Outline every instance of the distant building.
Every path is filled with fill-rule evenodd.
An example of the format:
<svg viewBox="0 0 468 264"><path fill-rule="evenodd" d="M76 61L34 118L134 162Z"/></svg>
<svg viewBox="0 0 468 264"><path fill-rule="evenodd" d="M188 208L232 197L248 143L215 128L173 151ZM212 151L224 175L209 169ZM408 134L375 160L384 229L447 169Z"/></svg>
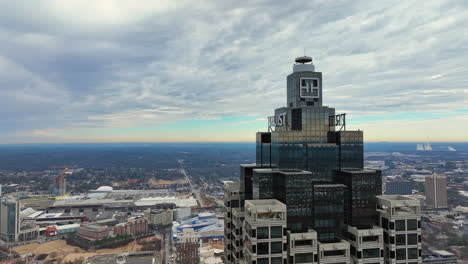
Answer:
<svg viewBox="0 0 468 264"><path fill-rule="evenodd" d="M447 184L445 176L437 175L429 175L431 176L426 176L425 181L426 206L431 207L436 209L441 208L447 208Z"/></svg>
<svg viewBox="0 0 468 264"><path fill-rule="evenodd" d="M388 195L412 195L413 183L410 181L394 181L390 182L387 182L386 185L385 194Z"/></svg>
<svg viewBox="0 0 468 264"><path fill-rule="evenodd" d="M14 242L18 241L18 238L20 230L20 203L18 198L3 198L0 203L0 238L7 242Z"/></svg>
<svg viewBox="0 0 468 264"><path fill-rule="evenodd" d="M111 235L112 229L112 228L105 226L100 225L96 223L86 223L88 224L83 224L78 228L77 233L80 236L89 240L98 240L102 239Z"/></svg>
<svg viewBox="0 0 468 264"><path fill-rule="evenodd" d="M125 223L120 223L114 226L114 234L119 235L127 235L136 236L144 234L146 234L148 229L148 222L147 218L143 217L132 217Z"/></svg>
<svg viewBox="0 0 468 264"><path fill-rule="evenodd" d="M173 222L173 211L171 210L157 209L148 209L144 211L145 218L146 217L147 218L150 225L157 226L164 226L171 225Z"/></svg>
<svg viewBox="0 0 468 264"><path fill-rule="evenodd" d="M445 250L437 250L439 251L434 251L433 254L423 256L422 264L456 264L457 260L456 256L452 253Z"/></svg>
<svg viewBox="0 0 468 264"><path fill-rule="evenodd" d="M193 229L187 228L182 231L182 232L178 234L176 246L177 246L177 253L176 264L199 264L199 258L200 242L199 238L197 234Z"/></svg>

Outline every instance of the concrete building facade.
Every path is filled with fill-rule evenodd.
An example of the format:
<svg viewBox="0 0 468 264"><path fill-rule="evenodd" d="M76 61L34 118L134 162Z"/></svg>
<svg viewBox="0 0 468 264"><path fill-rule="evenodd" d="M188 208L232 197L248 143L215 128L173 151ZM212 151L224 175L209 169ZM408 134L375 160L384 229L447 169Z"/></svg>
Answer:
<svg viewBox="0 0 468 264"><path fill-rule="evenodd" d="M436 209L443 208L447 208L447 182L445 176L437 175L429 175L431 176L426 176L425 181L426 206Z"/></svg>
<svg viewBox="0 0 468 264"><path fill-rule="evenodd" d="M404 263L413 264L422 263L421 226L421 220L420 201L411 197L396 195L385 195L383 196L377 196L378 203L379 221L380 226L383 230L384 240L384 251L385 263L391 264L396 263Z"/></svg>

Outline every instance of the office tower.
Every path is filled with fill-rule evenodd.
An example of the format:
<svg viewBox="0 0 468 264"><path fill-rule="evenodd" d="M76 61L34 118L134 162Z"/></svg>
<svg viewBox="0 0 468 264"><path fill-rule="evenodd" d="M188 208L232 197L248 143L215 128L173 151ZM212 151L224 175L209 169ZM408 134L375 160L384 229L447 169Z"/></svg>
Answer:
<svg viewBox="0 0 468 264"><path fill-rule="evenodd" d="M0 203L0 237L3 241L10 242L14 242L18 241L18 237L20 229L20 219L19 215L20 209L20 203L18 198L8 197L2 199Z"/></svg>
<svg viewBox="0 0 468 264"><path fill-rule="evenodd" d="M421 222L420 201L411 197L396 195L384 195L382 196L377 196L379 218L379 223L384 232L384 247L385 263L407 263L411 264L422 263L421 252Z"/></svg>
<svg viewBox="0 0 468 264"><path fill-rule="evenodd" d="M245 217L243 233L244 239L244 256L247 263L268 264L280 264L287 263L287 256L286 215L286 205L274 199L265 199L263 200L249 200L245 202Z"/></svg>
<svg viewBox="0 0 468 264"><path fill-rule="evenodd" d="M233 241L237 238L232 222L234 209L239 216L244 208L245 223L248 216L244 206L248 203L264 200L277 200L286 206L286 227L288 232L287 255L286 262L293 263L315 262L320 263L349 263L351 257L350 242L344 240L348 231L356 229L361 233L378 233L378 228L375 224L377 218L376 207L376 195L380 195L382 190L381 171L364 169L363 140L363 130L350 131L346 129L346 114L335 114L335 109L323 105L322 86L322 72L316 72L311 57L297 57L292 73L287 77L286 106L276 109L273 116L268 118L268 131L256 133L256 163L241 165L240 182L228 185L225 194L225 248L225 259L227 263L238 263L242 256L233 251L235 246L244 244L244 259L250 264L257 264L253 254L250 259L245 254L246 241ZM293 246L296 240L301 241L302 237L314 244L300 245L302 252ZM361 246L356 245L356 254L367 248L368 244ZM374 247L380 252L384 243L379 239L379 245ZM377 262L382 263L380 254ZM234 205L232 199L237 200Z"/></svg>
<svg viewBox="0 0 468 264"><path fill-rule="evenodd" d="M238 223L238 221L243 221L243 205L241 208L241 202L243 198L243 194L240 188L240 182L229 182L225 183L224 190L224 226L225 230L224 245L225 260L230 263L239 263L239 261L243 256L242 248L243 250L242 239L242 223Z"/></svg>
<svg viewBox="0 0 468 264"><path fill-rule="evenodd" d="M197 234L192 228L185 228L182 232L178 234L177 241L176 246L177 244L177 253L176 264L199 264L199 253L200 243L199 238Z"/></svg>
<svg viewBox="0 0 468 264"><path fill-rule="evenodd" d="M447 208L447 185L445 176L435 175L429 175L431 176L426 176L425 181L426 206L431 207L435 209L442 208Z"/></svg>
<svg viewBox="0 0 468 264"><path fill-rule="evenodd" d="M388 182L386 183L385 194L388 195L412 195L413 183L410 181L391 181L393 182Z"/></svg>

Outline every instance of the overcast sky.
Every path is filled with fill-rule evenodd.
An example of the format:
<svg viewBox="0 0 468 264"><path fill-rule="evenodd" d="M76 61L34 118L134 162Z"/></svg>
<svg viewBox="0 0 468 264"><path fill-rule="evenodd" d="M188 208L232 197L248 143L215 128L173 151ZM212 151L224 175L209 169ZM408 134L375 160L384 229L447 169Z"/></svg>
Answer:
<svg viewBox="0 0 468 264"><path fill-rule="evenodd" d="M267 129L266 116L286 104L286 76L291 73L294 58L306 53L314 58L315 70L323 72L323 104L336 108L337 113L346 112L349 128L365 130L365 141L468 141L468 1L454 1L334 1L276 1L96 1L16 1L0 1L0 143L63 142L255 141L255 132Z"/></svg>

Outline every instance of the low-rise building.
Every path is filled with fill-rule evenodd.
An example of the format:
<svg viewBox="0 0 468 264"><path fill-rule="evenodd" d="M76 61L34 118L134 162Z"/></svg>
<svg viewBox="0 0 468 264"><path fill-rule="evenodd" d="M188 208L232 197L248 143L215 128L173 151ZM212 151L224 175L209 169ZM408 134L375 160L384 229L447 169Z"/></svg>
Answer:
<svg viewBox="0 0 468 264"><path fill-rule="evenodd" d="M78 228L77 233L80 236L86 239L91 240L99 240L108 237L112 234L112 228L111 228L107 226L103 226L96 223L86 223L88 224L83 224Z"/></svg>
<svg viewBox="0 0 468 264"><path fill-rule="evenodd" d="M426 255L422 257L422 263L425 264L456 264L457 260L456 256L452 253L445 250L437 250L439 251L435 251L430 255Z"/></svg>
<svg viewBox="0 0 468 264"><path fill-rule="evenodd" d="M146 234L148 229L148 222L147 218L143 217L132 217L125 223L120 223L114 226L114 234L119 235L127 235L136 236L144 234Z"/></svg>
<svg viewBox="0 0 468 264"><path fill-rule="evenodd" d="M171 210L157 209L148 209L144 211L144 216L148 219L148 223L154 226L164 226L171 225L173 222L173 211Z"/></svg>

